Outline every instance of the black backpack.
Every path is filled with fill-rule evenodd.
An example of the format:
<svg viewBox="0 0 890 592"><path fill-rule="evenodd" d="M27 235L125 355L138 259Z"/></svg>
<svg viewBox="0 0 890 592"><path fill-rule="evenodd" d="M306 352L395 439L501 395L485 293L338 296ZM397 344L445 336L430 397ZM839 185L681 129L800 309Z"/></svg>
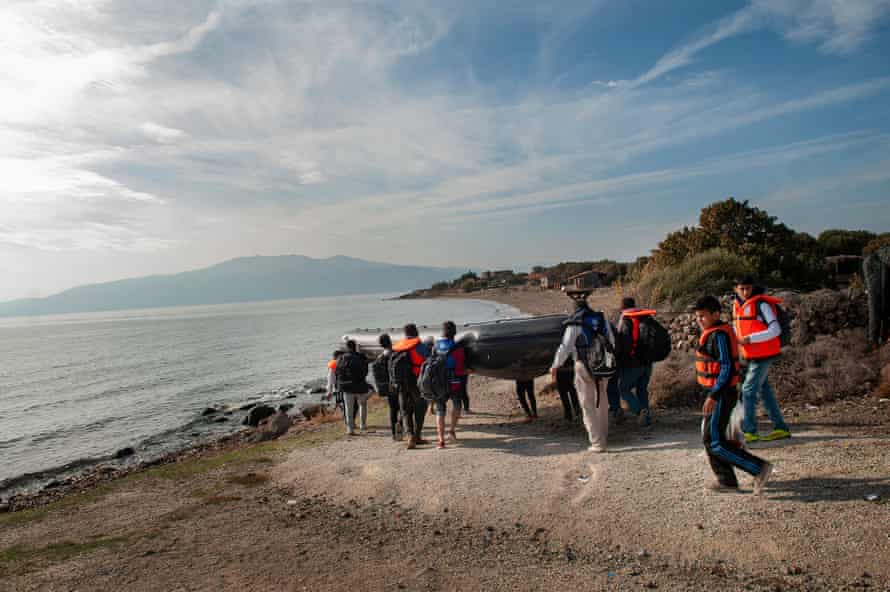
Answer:
<svg viewBox="0 0 890 592"><path fill-rule="evenodd" d="M449 374L447 365L448 359L448 354L434 350L428 358L423 363L421 367L417 383L421 394L425 399L432 401L438 401L449 398L450 393L450 387Z"/></svg>
<svg viewBox="0 0 890 592"><path fill-rule="evenodd" d="M639 319L639 334L636 349L636 357L642 362L648 364L662 361L669 356L672 348L672 343L670 335L665 327L658 322L653 316L645 316Z"/></svg>
<svg viewBox="0 0 890 592"><path fill-rule="evenodd" d="M379 391L383 388L389 385L390 380L389 371L389 360L392 354L382 353L371 363L371 372L378 390Z"/></svg>
<svg viewBox="0 0 890 592"><path fill-rule="evenodd" d="M401 351L397 352L393 352L390 356L388 364L389 378L389 386L397 388L403 388L412 381L414 380L412 364L409 351Z"/></svg>
<svg viewBox="0 0 890 592"><path fill-rule="evenodd" d="M366 379L368 371L367 364L363 356L356 353L348 352L338 357L335 376L338 389L343 392L359 394L367 392L367 386Z"/></svg>
<svg viewBox="0 0 890 592"><path fill-rule="evenodd" d="M605 317L601 313L592 312L584 315L580 323L582 331L576 341L576 348L589 374L595 378L613 376L617 369L617 359L614 346L609 340L606 333Z"/></svg>

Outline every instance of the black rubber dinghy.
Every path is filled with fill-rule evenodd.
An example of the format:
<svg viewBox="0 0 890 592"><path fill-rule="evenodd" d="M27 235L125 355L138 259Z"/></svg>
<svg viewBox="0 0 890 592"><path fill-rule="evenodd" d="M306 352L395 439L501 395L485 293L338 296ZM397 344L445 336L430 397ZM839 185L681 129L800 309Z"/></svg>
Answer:
<svg viewBox="0 0 890 592"><path fill-rule="evenodd" d="M467 350L467 365L476 374L509 380L527 380L547 373L562 337L565 315L548 315L535 317L505 319L487 322L466 324L458 327L457 340L465 345ZM343 340L355 340L361 352L371 359L383 352L377 340L381 334L388 333L394 343L403 338L402 329L361 329L343 336ZM442 327L418 326L421 339L438 338Z"/></svg>

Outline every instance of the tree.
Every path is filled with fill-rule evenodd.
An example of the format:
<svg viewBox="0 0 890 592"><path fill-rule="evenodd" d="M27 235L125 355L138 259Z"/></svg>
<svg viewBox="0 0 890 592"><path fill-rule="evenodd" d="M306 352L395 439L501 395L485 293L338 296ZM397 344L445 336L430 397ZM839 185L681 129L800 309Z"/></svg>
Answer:
<svg viewBox="0 0 890 592"><path fill-rule="evenodd" d="M817 240L822 253L826 256L845 255L859 255L868 244L878 236L874 232L862 230L829 229L820 233Z"/></svg>
<svg viewBox="0 0 890 592"><path fill-rule="evenodd" d="M890 247L890 233L882 233L866 245L863 249L862 254L866 256L870 255L882 247Z"/></svg>

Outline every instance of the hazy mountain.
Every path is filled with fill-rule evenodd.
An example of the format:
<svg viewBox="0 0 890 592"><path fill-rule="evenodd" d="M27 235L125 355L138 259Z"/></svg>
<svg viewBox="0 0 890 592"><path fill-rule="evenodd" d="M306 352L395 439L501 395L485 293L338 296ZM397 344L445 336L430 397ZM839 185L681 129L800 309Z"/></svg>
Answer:
<svg viewBox="0 0 890 592"><path fill-rule="evenodd" d="M0 316L52 314L188 305L228 303L306 297L392 292L405 292L429 286L434 282L456 278L466 269L406 266L367 261L343 256L319 259L296 255L235 258L207 268L170 275L155 275L76 287L45 298L23 299L0 303Z"/></svg>

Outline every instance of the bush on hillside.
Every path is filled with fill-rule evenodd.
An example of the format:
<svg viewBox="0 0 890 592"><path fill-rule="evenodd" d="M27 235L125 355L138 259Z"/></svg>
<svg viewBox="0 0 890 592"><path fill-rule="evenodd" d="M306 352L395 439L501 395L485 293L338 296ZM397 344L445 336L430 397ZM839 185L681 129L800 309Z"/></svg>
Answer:
<svg viewBox="0 0 890 592"><path fill-rule="evenodd" d="M643 274L635 290L639 301L649 306L653 306L663 303L670 303L676 305L684 305L692 302L701 295L708 293L718 295L730 289L737 277L753 271L751 265L739 255L718 248L695 255L676 265L664 268L649 267Z"/></svg>
<svg viewBox="0 0 890 592"><path fill-rule="evenodd" d="M859 255L870 241L874 240L876 237L875 233L862 230L829 229L824 231L819 234L817 240L823 256L849 255Z"/></svg>
<svg viewBox="0 0 890 592"><path fill-rule="evenodd" d="M885 247L890 247L890 233L884 233L879 235L868 243L863 249L862 255L868 256L875 252L879 249Z"/></svg>

